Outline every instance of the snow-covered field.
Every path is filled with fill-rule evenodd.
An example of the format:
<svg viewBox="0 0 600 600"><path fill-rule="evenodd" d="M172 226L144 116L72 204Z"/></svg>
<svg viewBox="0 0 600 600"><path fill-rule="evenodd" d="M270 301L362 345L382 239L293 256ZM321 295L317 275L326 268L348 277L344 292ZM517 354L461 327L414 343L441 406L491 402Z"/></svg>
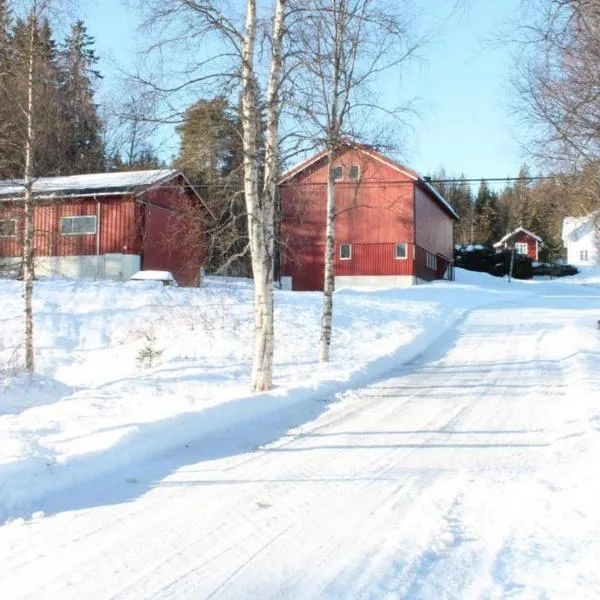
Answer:
<svg viewBox="0 0 600 600"><path fill-rule="evenodd" d="M457 283L438 283L406 290L336 292L333 362L317 364L320 294L277 292L275 391L258 395L248 395L251 352L251 288L246 281L210 279L201 290L162 287L151 283L41 281L35 299L38 375L31 381L14 373L14 349L21 337L20 284L0 279L0 524L0 598L599 598L600 512L596 509L600 480L594 466L600 457L600 271L555 281L508 282L459 270Z"/></svg>

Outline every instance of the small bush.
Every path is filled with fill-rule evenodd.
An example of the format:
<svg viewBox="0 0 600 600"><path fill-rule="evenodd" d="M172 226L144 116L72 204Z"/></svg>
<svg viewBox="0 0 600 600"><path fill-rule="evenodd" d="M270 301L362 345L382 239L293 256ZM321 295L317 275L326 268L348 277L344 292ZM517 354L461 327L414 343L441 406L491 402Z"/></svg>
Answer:
<svg viewBox="0 0 600 600"><path fill-rule="evenodd" d="M481 272L485 272L497 277L503 277L509 274L511 261L511 251L509 250L498 252L489 246L460 246L455 249L455 266L473 271ZM529 257L515 253L514 255L512 276L517 279L530 279L533 275L532 261Z"/></svg>
<svg viewBox="0 0 600 600"><path fill-rule="evenodd" d="M567 276L575 275L580 272L576 267L567 264L549 263L543 263L534 267L533 272L534 276L541 276L558 277L556 278Z"/></svg>
<svg viewBox="0 0 600 600"><path fill-rule="evenodd" d="M0 382L5 381L5 382L15 378L23 369L23 365L18 347L6 347L2 339L0 339Z"/></svg>
<svg viewBox="0 0 600 600"><path fill-rule="evenodd" d="M142 341L142 345L137 354L136 361L140 368L150 369L156 365L163 353L163 350L157 348L157 340L153 328L147 328L142 330L137 330L137 335Z"/></svg>

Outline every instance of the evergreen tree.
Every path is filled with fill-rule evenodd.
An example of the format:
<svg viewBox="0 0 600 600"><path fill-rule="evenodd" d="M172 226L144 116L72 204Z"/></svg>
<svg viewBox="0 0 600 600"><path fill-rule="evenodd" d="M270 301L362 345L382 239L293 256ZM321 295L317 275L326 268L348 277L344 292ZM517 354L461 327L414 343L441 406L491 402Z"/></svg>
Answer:
<svg viewBox="0 0 600 600"><path fill-rule="evenodd" d="M100 76L95 69L97 58L92 48L93 41L87 34L82 22L76 22L62 47L57 48L48 20L38 19L32 24L30 18L11 21L6 0L0 0L0 178L19 178L23 172L24 160L22 145L18 141L24 139L26 124L24 105L26 96L27 72L31 26L34 34L34 59L33 86L35 101L35 138L33 142L33 172L36 177L102 170L104 162L100 131L101 126L93 99L93 82Z"/></svg>
<svg viewBox="0 0 600 600"><path fill-rule="evenodd" d="M250 271L249 256L246 250L248 241L247 222L243 193L242 169L243 155L240 133L241 128L238 116L231 109L225 98L218 97L210 100L199 100L186 110L183 123L176 128L180 138L180 152L175 164L199 190L215 217L208 225L207 267L214 272L225 272L238 275L248 275Z"/></svg>
<svg viewBox="0 0 600 600"><path fill-rule="evenodd" d="M480 244L491 245L499 240L503 235L502 224L499 213L498 206L498 197L496 193L490 190L486 181L482 179L474 205L474 242Z"/></svg>
<svg viewBox="0 0 600 600"><path fill-rule="evenodd" d="M77 21L72 27L69 35L60 49L59 56L61 69L60 76L60 104L62 132L61 139L62 172L72 174L101 171L104 165L101 125L94 99L94 83L102 77L96 67L98 58L93 47L94 39L89 35L83 21Z"/></svg>
<svg viewBox="0 0 600 600"><path fill-rule="evenodd" d="M33 92L36 107L35 116L35 127L36 133L33 143L33 153L34 161L32 166L35 176L51 175L56 173L61 160L60 153L56 151L60 146L58 133L60 118L58 88L59 71L56 47L48 22L44 20L31 22L31 15L26 21L19 19L14 23L10 40L10 64L2 91L5 100L9 103L10 119L7 125L6 143L2 149L3 177L21 178L24 168L23 148L19 141L24 139L26 134L25 101L27 97L27 78L22 75L27 73L29 61L29 37L32 26L34 35L33 46L34 57Z"/></svg>
<svg viewBox="0 0 600 600"><path fill-rule="evenodd" d="M9 79L8 75L11 62L12 28L12 20L10 11L8 7L7 0L0 0L0 178L6 178L10 172L11 155L13 154L10 149L11 142L10 137L11 129L11 125L14 115L14 102L10 102Z"/></svg>
<svg viewBox="0 0 600 600"><path fill-rule="evenodd" d="M186 110L183 123L177 127L177 132L180 136L180 149L176 164L193 182L200 182L205 185L220 184L238 170L242 161L241 146L239 133L240 127L238 117L230 113L227 101L221 97L209 100L200 100Z"/></svg>
<svg viewBox="0 0 600 600"><path fill-rule="evenodd" d="M460 217L460 221L455 224L454 233L455 243L463 245L472 242L473 218L473 200L470 186L466 181L460 181L465 179L465 175L461 174L459 178L449 177L443 168L431 177L434 186L437 190L451 205ZM456 179L456 181L447 181L452 179Z"/></svg>

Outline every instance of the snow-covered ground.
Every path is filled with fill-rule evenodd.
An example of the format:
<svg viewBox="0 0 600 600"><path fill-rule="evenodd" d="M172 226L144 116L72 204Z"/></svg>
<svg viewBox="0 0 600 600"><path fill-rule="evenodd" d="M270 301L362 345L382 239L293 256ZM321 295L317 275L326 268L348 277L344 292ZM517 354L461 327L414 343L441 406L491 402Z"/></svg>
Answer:
<svg viewBox="0 0 600 600"><path fill-rule="evenodd" d="M0 281L0 500L0 598L599 598L600 512L596 508L600 482L593 468L600 457L600 272L588 272L553 282L510 282L458 270L458 283L438 283L406 290L337 291L333 359L329 366L316 363L320 294L277 292L276 389L268 394L248 395L251 351L251 288L246 281L210 279L202 290L161 287L152 283L40 281L35 300L38 374L32 382L12 373L14 347L20 339L20 288L16 282Z"/></svg>

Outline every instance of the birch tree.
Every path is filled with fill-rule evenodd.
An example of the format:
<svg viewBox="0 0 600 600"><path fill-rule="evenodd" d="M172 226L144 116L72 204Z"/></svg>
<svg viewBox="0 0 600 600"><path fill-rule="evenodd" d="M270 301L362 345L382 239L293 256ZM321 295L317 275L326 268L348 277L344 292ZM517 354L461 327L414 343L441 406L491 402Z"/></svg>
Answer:
<svg viewBox="0 0 600 600"><path fill-rule="evenodd" d="M333 166L347 139L372 142L374 136L381 137L372 125L379 114L396 119L405 112L406 106L385 106L378 98L372 87L383 73L398 75L398 68L414 54L421 42L411 42L408 35L410 20L407 1L387 2L383 0L305 0L296 4L299 17L293 30L296 57L299 62L292 99L298 119L308 138L316 141L327 157L327 187L324 265L324 287L319 356L321 362L329 362L332 333L336 204Z"/></svg>
<svg viewBox="0 0 600 600"><path fill-rule="evenodd" d="M24 332L25 368L31 374L35 369L33 307L34 275L34 250L33 246L34 226L33 218L34 202L33 194L34 174L34 150L36 131L36 125L39 109L35 92L36 80L39 74L39 60L40 50L37 37L40 22L48 8L48 2L44 0L31 0L26 7L27 41L20 63L25 70L23 77L22 97L17 98L17 104L24 118L24 129L22 143L24 162L23 178L24 182L23 215L23 259L22 263L24 298Z"/></svg>
<svg viewBox="0 0 600 600"><path fill-rule="evenodd" d="M222 89L239 88L241 99L241 116L243 152L244 191L248 223L248 233L254 282L254 351L251 384L252 391L266 391L272 387L274 340L273 258L274 240L274 212L279 159L280 84L282 74L286 8L287 0L273 0L271 7L270 49L265 78L258 57L257 39L265 24L259 19L256 0L246 0L243 23L238 24L232 11L216 0L172 0L167 3L163 1L153 4L149 22L151 27L162 26L162 33L166 35L165 29L178 21L180 29L175 37L161 39L154 47L163 52L168 44L175 42L179 53L182 43L189 44L192 39L204 44L207 36L218 34L223 52L193 60L197 72L187 71L185 80L178 86L155 88L167 95L189 85L204 86L205 94L210 83L220 82ZM264 158L260 156L259 139L259 124L263 107L266 122Z"/></svg>
<svg viewBox="0 0 600 600"><path fill-rule="evenodd" d="M578 168L600 159L600 97L598 93L598 82L600 78L600 0L525 0L521 20L527 24L517 29L520 52L517 57L514 85L517 96L517 110L527 125L531 125L529 150L537 158L569 169Z"/></svg>
<svg viewBox="0 0 600 600"><path fill-rule="evenodd" d="M14 105L16 126L12 132L11 146L21 155L18 162L22 164L23 194L22 226L20 236L23 241L22 265L24 310L24 339L25 367L28 373L33 373L35 369L33 307L34 279L34 200L33 187L36 175L36 166L38 149L37 138L44 135L43 125L50 109L42 91L51 77L49 70L54 67L48 62L49 48L52 43L48 21L50 9L57 4L55 0L23 0L17 7L16 13L22 16L22 20L17 22L17 30L21 32L20 43L12 45L9 70L1 93Z"/></svg>

